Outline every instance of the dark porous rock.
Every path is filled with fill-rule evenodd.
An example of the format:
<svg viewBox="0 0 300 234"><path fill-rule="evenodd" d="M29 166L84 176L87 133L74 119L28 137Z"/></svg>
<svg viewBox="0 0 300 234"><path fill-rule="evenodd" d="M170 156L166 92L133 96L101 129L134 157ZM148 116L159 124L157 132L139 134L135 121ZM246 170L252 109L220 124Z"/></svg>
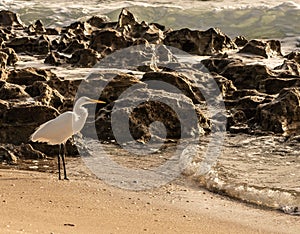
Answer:
<svg viewBox="0 0 300 234"><path fill-rule="evenodd" d="M230 126L239 125L239 124L243 124L247 123L248 119L246 115L242 110L238 110L234 108L233 107L230 111L230 116L227 120L227 124Z"/></svg>
<svg viewBox="0 0 300 234"><path fill-rule="evenodd" d="M118 28L126 27L127 26L131 25L131 26L136 24L138 23L136 17L129 11L125 8L123 8L120 13L119 15L118 22Z"/></svg>
<svg viewBox="0 0 300 234"><path fill-rule="evenodd" d="M191 99L195 104L200 103L205 100L205 99L199 89L193 82L193 81L186 77L181 74L170 72L148 72L143 75L143 78L140 80L144 82L151 81L160 81L168 83L173 86L174 86L181 92ZM176 92L176 90L169 90L168 87L164 87L161 82L157 83L154 82L152 85L147 85L150 87L156 89L166 89L170 92Z"/></svg>
<svg viewBox="0 0 300 234"><path fill-rule="evenodd" d="M255 117L256 114L256 110L259 105L263 103L269 102L269 100L264 97L258 96L246 96L237 100L236 105L235 103L234 109L243 111L248 120L252 118Z"/></svg>
<svg viewBox="0 0 300 234"><path fill-rule="evenodd" d="M121 73L112 78L102 91L100 99L105 101L108 102L113 102L117 100L121 94L129 88L133 86L138 84L142 84L142 83L138 78L133 75L129 74ZM145 83L143 85L138 87L145 87ZM95 81L90 84L95 84Z"/></svg>
<svg viewBox="0 0 300 234"><path fill-rule="evenodd" d="M9 110L9 102L4 100L0 99L0 125L3 121L4 115L6 112L8 108Z"/></svg>
<svg viewBox="0 0 300 234"><path fill-rule="evenodd" d="M8 26L12 27L16 27L23 28L23 24L19 17L19 15L13 12L5 10L1 10L0 13L0 26L4 27L8 27Z"/></svg>
<svg viewBox="0 0 300 234"><path fill-rule="evenodd" d="M19 61L19 57L18 56L14 50L15 49L10 48L6 47L8 48L4 48L0 49L0 51L6 53L8 56L7 61L7 65L10 66L14 66L16 63L17 62Z"/></svg>
<svg viewBox="0 0 300 234"><path fill-rule="evenodd" d="M182 94L170 93L160 90L151 90L142 88L138 88L131 92L131 93L116 101L114 113L116 116L125 118L129 116L129 129L125 129L127 125L120 121L113 122L114 135L110 137L113 139L116 135L119 141L123 142L132 141L123 133L130 132L133 138L142 142L146 142L150 140L163 138L174 139L187 138L195 136L195 134L203 134L204 132L203 128L201 128L196 115L196 108L188 97ZM98 133L98 138L102 139L102 128ZM193 123L192 118L193 114L196 116ZM155 122L160 122L160 124L152 124ZM179 112L175 112L175 109L180 110ZM187 125L181 124L183 121ZM130 109L134 106L133 110ZM163 124L166 127L162 127Z"/></svg>
<svg viewBox="0 0 300 234"><path fill-rule="evenodd" d="M76 50L72 55L72 56L68 61L68 63L70 63L76 66L81 67L93 67L99 60L99 55L95 50L91 49L79 49L81 50Z"/></svg>
<svg viewBox="0 0 300 234"><path fill-rule="evenodd" d="M237 100L244 97L249 96L255 96L262 97L270 101L274 99L274 96L266 94L262 92L257 91L256 89L239 89L235 91L234 91L230 98L234 100Z"/></svg>
<svg viewBox="0 0 300 234"><path fill-rule="evenodd" d="M18 53L22 53L23 52L35 54L44 55L49 53L50 49L50 42L49 38L45 35L43 35L39 37L15 37L10 40L11 41L5 42L5 46L12 48Z"/></svg>
<svg viewBox="0 0 300 234"><path fill-rule="evenodd" d="M55 51L54 52L50 52L46 58L45 57L44 63L45 63L56 66L66 63L68 58L66 56L62 55Z"/></svg>
<svg viewBox="0 0 300 234"><path fill-rule="evenodd" d="M285 60L283 64L274 68L274 69L276 72L280 72L279 76L283 77L286 76L300 76L300 64L298 63L294 60Z"/></svg>
<svg viewBox="0 0 300 234"><path fill-rule="evenodd" d="M0 144L0 162L4 161L10 164L17 164L17 163L19 159L23 160L27 160L29 159L34 160L47 158L45 154L35 149L29 144L24 144L22 143L21 145L5 144Z"/></svg>
<svg viewBox="0 0 300 234"><path fill-rule="evenodd" d="M201 63L196 65L199 66L202 64L211 72L215 72L219 74L222 73L225 68L230 64L230 65L237 64L242 64L242 60L241 59L233 58L210 58L202 60L201 59ZM198 67L193 66L196 68Z"/></svg>
<svg viewBox="0 0 300 234"><path fill-rule="evenodd" d="M30 35L42 34L46 34L46 30L42 21L41 20L37 20L34 24L29 25L25 31Z"/></svg>
<svg viewBox="0 0 300 234"><path fill-rule="evenodd" d="M46 28L45 31L46 29L46 33L44 34L49 35L59 35L61 33L61 29L59 28Z"/></svg>
<svg viewBox="0 0 300 234"><path fill-rule="evenodd" d="M22 144L18 146L15 146L13 150L15 155L19 158L22 159L42 159L46 158L46 155L43 153L35 149L29 144Z"/></svg>
<svg viewBox="0 0 300 234"><path fill-rule="evenodd" d="M108 17L106 16L93 16L86 21L86 22L90 24L92 26L99 28L103 28L104 23L106 23L110 21Z"/></svg>
<svg viewBox="0 0 300 234"><path fill-rule="evenodd" d="M5 29L1 29L0 27L0 47L2 46L3 42L9 40L10 36L11 36L11 32L4 28Z"/></svg>
<svg viewBox="0 0 300 234"><path fill-rule="evenodd" d="M78 38L77 39L83 40L87 39L87 35L90 35L92 33L93 29L91 25L89 23L85 22L77 21L79 22L75 22L64 28L63 31L68 32L74 35L73 39L74 38Z"/></svg>
<svg viewBox="0 0 300 234"><path fill-rule="evenodd" d="M218 29L214 28L208 29L207 31L191 30L186 28L166 33L166 36L164 40L165 45L174 47L182 50L192 54L201 55L210 55L226 51L227 50L234 49L237 47L232 40Z"/></svg>
<svg viewBox="0 0 300 234"><path fill-rule="evenodd" d="M17 156L15 156L11 149L7 149L9 148L8 145L0 144L0 162L5 162L9 164L16 164L18 159Z"/></svg>
<svg viewBox="0 0 300 234"><path fill-rule="evenodd" d="M298 78L269 78L264 81L265 85L265 90L267 94L275 94L279 93L282 89L292 87L300 87L300 79Z"/></svg>
<svg viewBox="0 0 300 234"><path fill-rule="evenodd" d="M70 80L65 80L57 77L53 79L50 79L47 83L52 89L56 90L65 98L69 98L74 99L75 95L76 97L77 90L79 86L82 81L82 79Z"/></svg>
<svg viewBox="0 0 300 234"><path fill-rule="evenodd" d="M121 33L114 29L104 29L102 30L98 30L93 32L90 43L89 47L97 51L103 55L105 56L106 55L111 53L116 50L128 47L132 44L131 40L127 38Z"/></svg>
<svg viewBox="0 0 300 234"><path fill-rule="evenodd" d="M1 51L0 52L0 67L1 69L5 69L7 64L7 61L9 56L5 53Z"/></svg>
<svg viewBox="0 0 300 234"><path fill-rule="evenodd" d="M248 40L243 36L239 36L234 39L234 43L239 47L241 47L245 46L248 42Z"/></svg>
<svg viewBox="0 0 300 234"><path fill-rule="evenodd" d="M36 32L41 34L46 33L46 30L42 21L41 20L37 20L34 25L35 26L35 30Z"/></svg>
<svg viewBox="0 0 300 234"><path fill-rule="evenodd" d="M229 96L233 95L231 94L237 90L235 86L234 86L232 81L224 77L217 74L212 74L214 79L218 85L218 86L223 97Z"/></svg>
<svg viewBox="0 0 300 234"><path fill-rule="evenodd" d="M25 91L24 87L16 84L6 83L8 82L2 81L0 79L0 99L4 100L17 99L23 99L30 98L29 94L25 92Z"/></svg>
<svg viewBox="0 0 300 234"><path fill-rule="evenodd" d="M49 85L42 81L36 81L31 85L26 87L25 91L32 97L37 101L41 102L42 105L52 106L53 107L57 109L58 109L62 106L64 101L64 97L55 89L51 88Z"/></svg>
<svg viewBox="0 0 300 234"><path fill-rule="evenodd" d="M28 103L15 103L7 109L3 115L3 118L0 127L0 141L3 143L9 143L18 145L19 144L28 142L30 136L39 125L49 120L54 118L58 115L58 111L52 107L47 106L37 105L34 103Z"/></svg>
<svg viewBox="0 0 300 234"><path fill-rule="evenodd" d="M250 40L239 52L239 53L243 53L257 55L261 56L265 58L269 58L278 56L282 56L281 48L281 44L280 41L276 40L270 40L266 41L260 40Z"/></svg>
<svg viewBox="0 0 300 234"><path fill-rule="evenodd" d="M235 64L229 64L224 70L221 74L223 76L227 78L228 79L233 81L233 83L237 89L256 89L259 91L263 89L265 87L260 87L263 80L277 76L265 65L258 64L254 64L246 65L242 63L240 64L233 63Z"/></svg>
<svg viewBox="0 0 300 234"><path fill-rule="evenodd" d="M295 133L299 133L300 121L300 88L286 88L288 89L283 89L275 100L269 103L260 105L257 109L256 120L261 126L262 130L275 132L276 133L290 134Z"/></svg>
<svg viewBox="0 0 300 234"><path fill-rule="evenodd" d="M0 68L0 80L7 80L8 76L8 72L9 73L7 69Z"/></svg>
<svg viewBox="0 0 300 234"><path fill-rule="evenodd" d="M147 42L155 44L158 44L162 42L164 38L164 34L163 31L162 31L154 25L148 25L148 23L143 22L141 23L136 25L132 27L130 32L129 35L140 40L141 39L145 39Z"/></svg>
<svg viewBox="0 0 300 234"><path fill-rule="evenodd" d="M61 51L67 54L72 54L72 53L77 51L78 50L84 49L88 46L82 41L77 40L79 39L74 39L72 40L67 44L65 49L64 49Z"/></svg>
<svg viewBox="0 0 300 234"><path fill-rule="evenodd" d="M148 42L157 44L162 42L164 38L164 34L162 30L161 30L154 24L147 24L149 23L142 21L144 22L139 23L135 17L131 12L126 9L123 9L120 14L119 17L117 29L122 32L122 33L128 37L131 37L136 39L140 42L141 39L145 39Z"/></svg>
<svg viewBox="0 0 300 234"><path fill-rule="evenodd" d="M290 60L294 60L295 61L299 64L300 64L300 52L292 52L288 54L284 57Z"/></svg>
<svg viewBox="0 0 300 234"><path fill-rule="evenodd" d="M22 69L18 70L14 70L8 75L7 82L8 82L21 85L31 85L36 81L46 81L57 78L56 77L56 75L49 70L35 68L31 67L29 67Z"/></svg>

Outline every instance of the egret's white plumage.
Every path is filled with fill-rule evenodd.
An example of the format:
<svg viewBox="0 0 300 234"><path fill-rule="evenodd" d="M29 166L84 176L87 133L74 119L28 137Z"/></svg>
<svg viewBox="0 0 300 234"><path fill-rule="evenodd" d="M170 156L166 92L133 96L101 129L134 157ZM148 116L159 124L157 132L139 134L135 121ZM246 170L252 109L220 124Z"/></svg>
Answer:
<svg viewBox="0 0 300 234"><path fill-rule="evenodd" d="M85 123L88 116L88 110L82 106L86 104L99 103L105 103L105 102L88 98L89 97L83 97L79 98L76 102L74 106L73 111L68 111L49 121L39 126L33 134L31 135L30 140L34 142L45 142L51 145L59 145L63 144L65 146L66 141L73 135L79 132L83 127ZM60 177L60 155L58 156L59 172L59 179ZM64 153L62 156L64 168L64 172L65 172ZM67 178L65 173L65 180Z"/></svg>

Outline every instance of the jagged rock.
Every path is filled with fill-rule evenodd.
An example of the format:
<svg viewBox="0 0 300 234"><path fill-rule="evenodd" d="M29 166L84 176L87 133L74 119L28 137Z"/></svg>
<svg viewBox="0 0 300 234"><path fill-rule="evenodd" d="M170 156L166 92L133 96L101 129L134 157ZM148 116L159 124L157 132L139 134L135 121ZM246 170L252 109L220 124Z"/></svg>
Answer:
<svg viewBox="0 0 300 234"><path fill-rule="evenodd" d="M0 145L0 162L6 162L10 164L16 164L18 159L17 158L10 149L8 149L7 145Z"/></svg>
<svg viewBox="0 0 300 234"><path fill-rule="evenodd" d="M46 33L44 34L49 35L59 35L61 33L61 29L59 28L46 28L45 31L46 29Z"/></svg>
<svg viewBox="0 0 300 234"><path fill-rule="evenodd" d="M7 42L5 42L5 46L12 48L18 53L26 52L29 53L44 55L49 53L50 49L50 42L49 38L45 35L43 35L37 38L35 37L16 37Z"/></svg>
<svg viewBox="0 0 300 234"><path fill-rule="evenodd" d="M205 100L205 99L197 86L194 85L193 82L186 77L180 74L167 72L146 72L141 80L142 81L144 82L149 81L162 81L170 84L173 86L177 87L179 90L193 101L193 103L200 103ZM155 88L159 89L159 87L152 87ZM172 92L171 89L170 92Z"/></svg>
<svg viewBox="0 0 300 234"><path fill-rule="evenodd" d="M164 38L164 34L163 31L162 31L153 24L148 25L147 23L143 22L140 24L138 24L133 27L132 28L130 33L128 34L131 36L138 39L138 40L143 39L145 39L147 42L155 44L158 44L162 42Z"/></svg>
<svg viewBox="0 0 300 234"><path fill-rule="evenodd" d="M91 38L89 47L97 51L103 55L105 56L106 55L111 53L116 50L128 47L132 44L131 40L127 38L121 33L114 29L102 29L104 30L100 30L94 31Z"/></svg>
<svg viewBox="0 0 300 234"><path fill-rule="evenodd" d="M161 30L154 24L149 24L143 21L144 22L139 23L135 17L131 12L126 9L122 9L122 10L119 16L117 28L121 32L128 37L130 37L135 38L139 40L139 44L141 44L141 39L145 39L148 42L157 44L161 42L164 38L164 34L162 30Z"/></svg>
<svg viewBox="0 0 300 234"><path fill-rule="evenodd" d="M23 24L19 17L19 15L13 12L5 10L1 10L0 13L0 26L9 27L7 26L16 27L23 27Z"/></svg>
<svg viewBox="0 0 300 234"><path fill-rule="evenodd" d="M119 15L118 22L118 27L120 28L128 26L132 26L138 23L136 17L129 11L125 8L123 8L120 13Z"/></svg>
<svg viewBox="0 0 300 234"><path fill-rule="evenodd" d="M47 31L46 30L42 21L41 20L37 20L34 24L29 25L26 30L30 36L31 35L42 34L46 34Z"/></svg>
<svg viewBox="0 0 300 234"><path fill-rule="evenodd" d="M211 72L215 72L219 74L223 72L223 71L228 65L241 64L243 63L241 59L233 58L210 58L206 59L200 61L202 62L199 64L194 65L195 68L197 68L197 66L202 66L202 64Z"/></svg>
<svg viewBox="0 0 300 234"><path fill-rule="evenodd" d="M36 81L31 85L26 87L25 91L32 97L37 101L41 102L41 104L54 107L54 108L58 109L62 106L64 101L64 97L56 90L52 88L47 84L44 82L40 81Z"/></svg>
<svg viewBox="0 0 300 234"><path fill-rule="evenodd" d="M7 65L10 66L14 66L16 63L17 62L19 61L19 57L18 56L14 50L15 49L9 48L2 48L0 51L1 51L7 54L8 56L7 61Z"/></svg>
<svg viewBox="0 0 300 234"><path fill-rule="evenodd" d="M243 124L247 123L248 118L247 118L245 114L242 110L238 110L234 108L230 110L231 114L230 118L228 118L227 123L229 126L240 125L238 124Z"/></svg>
<svg viewBox="0 0 300 234"><path fill-rule="evenodd" d="M45 154L35 149L29 144L14 145L10 144L6 144L4 145L0 144L0 162L5 161L11 164L13 164L17 163L18 159L26 159L26 160L30 159L34 160L46 158Z"/></svg>
<svg viewBox="0 0 300 234"><path fill-rule="evenodd" d="M46 155L43 153L35 149L29 144L22 144L18 146L15 146L13 150L15 155L19 158L24 159L41 159L46 158Z"/></svg>
<svg viewBox="0 0 300 234"><path fill-rule="evenodd" d="M72 55L72 56L68 61L68 63L70 63L76 66L81 67L92 67L97 63L99 59L99 55L95 50L91 49L82 49L75 51Z"/></svg>
<svg viewBox="0 0 300 234"><path fill-rule="evenodd" d="M27 67L29 68L26 68L18 70L14 70L8 75L7 82L8 82L21 85L27 85L25 86L31 85L36 81L46 81L57 78L56 77L56 75L49 70L41 69L31 67Z"/></svg>
<svg viewBox="0 0 300 234"><path fill-rule="evenodd" d="M280 73L281 70L281 72L279 76L283 77L284 76L300 76L300 64L299 64L294 60L285 60L283 64L274 68L274 69L277 73L277 69Z"/></svg>
<svg viewBox="0 0 300 234"><path fill-rule="evenodd" d="M25 99L30 97L28 93L25 92L24 87L20 86L20 85L8 83L0 80L0 99L4 100L17 99Z"/></svg>
<svg viewBox="0 0 300 234"><path fill-rule="evenodd" d="M107 102L115 102L124 91L132 86L139 84L143 84L142 83L138 78L133 75L122 73L121 73L117 75L112 79L109 82L102 91L101 94L100 98L101 100L105 100ZM96 83L92 80L91 85L93 85ZM145 84L139 87L145 87ZM92 88L91 91L93 90Z"/></svg>
<svg viewBox="0 0 300 234"><path fill-rule="evenodd" d="M239 47L241 47L245 46L248 42L248 41L245 37L241 36L239 36L234 39L234 43Z"/></svg>
<svg viewBox="0 0 300 234"><path fill-rule="evenodd" d="M300 52L292 52L288 54L284 57L290 60L294 60L295 61L299 64L300 64Z"/></svg>
<svg viewBox="0 0 300 234"><path fill-rule="evenodd" d="M264 131L271 131L277 133L291 134L296 132L299 133L300 121L300 88L288 88L287 89L283 89L275 100L269 103L260 105L257 109L256 120Z"/></svg>
<svg viewBox="0 0 300 234"><path fill-rule="evenodd" d="M109 22L109 18L106 16L93 16L87 20L87 24L88 23L92 26L99 28L103 28L104 23L105 23Z"/></svg>
<svg viewBox="0 0 300 234"><path fill-rule="evenodd" d="M72 40L67 44L65 49L62 50L62 52L69 54L71 54L77 51L78 50L80 50L85 51L82 49L84 49L88 46L82 41L77 40L79 39L74 39Z"/></svg>
<svg viewBox="0 0 300 234"><path fill-rule="evenodd" d="M0 52L0 67L1 69L5 69L6 67L7 61L9 56L5 53L1 51Z"/></svg>
<svg viewBox="0 0 300 234"><path fill-rule="evenodd" d="M300 82L299 78L269 78L264 81L265 85L264 84L265 88L267 94L275 94L279 93L282 89L292 87L300 87Z"/></svg>
<svg viewBox="0 0 300 234"><path fill-rule="evenodd" d="M3 42L9 40L10 36L11 36L11 32L5 28L1 28L3 29L0 29L0 48L3 44Z"/></svg>
<svg viewBox="0 0 300 234"><path fill-rule="evenodd" d="M86 36L91 34L93 30L91 25L89 23L85 22L77 21L79 22L75 22L64 28L64 31L69 32L67 33L72 34L75 36L72 38L78 38L76 39L84 40L88 38Z"/></svg>
<svg viewBox="0 0 300 234"><path fill-rule="evenodd" d="M162 90L152 90L141 88L137 88L120 99L117 100L114 108L114 113L120 121L113 122L114 126L113 125L114 134L108 139L114 139L115 136L122 142L130 141L124 133L130 132L133 138L140 141L145 142L149 141L152 138L161 138L165 137L169 139L176 139L192 137L196 134L203 134L204 130L200 126L199 120L197 120L197 111L191 100L184 95L180 94L166 92ZM100 116L98 124L96 127L98 134L98 138L104 140L102 134L104 130L103 128L98 129L97 126L101 127L104 120L110 120L101 116ZM129 129L125 129L126 127L119 118L123 117L126 119L127 115L129 118ZM164 129L160 124L152 126L150 125L154 122L160 122L164 124L166 131ZM181 111L175 112L174 108ZM182 121L186 123L181 125ZM192 119L194 115L196 119ZM132 106L135 109L131 110Z"/></svg>
<svg viewBox="0 0 300 234"><path fill-rule="evenodd" d="M264 97L258 96L247 96L240 98L237 100L234 108L237 110L240 110L244 112L245 116L249 119L253 118L256 114L256 110L259 105L266 102L269 102L269 100Z"/></svg>
<svg viewBox="0 0 300 234"><path fill-rule="evenodd" d="M9 143L17 145L23 143L27 143L31 134L33 133L35 128L41 124L49 120L54 118L58 115L58 111L52 107L46 106L37 105L34 103L28 103L10 103L12 104L3 114L3 118L0 127L0 142L5 143Z"/></svg>
<svg viewBox="0 0 300 234"><path fill-rule="evenodd" d="M67 62L67 57L63 55L61 55L57 52L50 52L48 56L45 58L44 63L45 63L56 66L63 64Z"/></svg>
<svg viewBox="0 0 300 234"><path fill-rule="evenodd" d="M229 64L221 73L221 75L232 81L235 86L239 89L257 89L258 91L263 89L265 87L261 87L261 85L262 81L268 78L271 78L276 76L266 65L256 64L246 65L242 63L240 64L232 63L234 64Z"/></svg>
<svg viewBox="0 0 300 234"><path fill-rule="evenodd" d="M282 56L281 48L281 44L280 41L276 40L270 40L266 41L260 40L251 40L238 52L240 53L244 53L258 55L267 58L269 58L278 56Z"/></svg>
<svg viewBox="0 0 300 234"><path fill-rule="evenodd" d="M207 31L191 30L187 28L166 33L166 36L164 40L165 45L174 47L182 50L187 52L191 54L202 55L210 55L226 51L227 50L234 49L237 47L232 40L218 29L214 28L208 29Z"/></svg>
<svg viewBox="0 0 300 234"><path fill-rule="evenodd" d="M215 74L213 74L213 77L216 82L217 83L221 93L223 97L229 96L233 95L231 94L237 90L235 86L233 85L232 81L222 76Z"/></svg>
<svg viewBox="0 0 300 234"><path fill-rule="evenodd" d="M0 99L0 124L3 122L4 114L7 110L9 107L9 103L6 101Z"/></svg>
<svg viewBox="0 0 300 234"><path fill-rule="evenodd" d="M69 98L74 99L74 98L76 95L78 87L82 81L81 79L71 80L64 80L57 77L56 78L50 79L47 83L49 86L55 90L56 90L61 94L62 94L64 98Z"/></svg>

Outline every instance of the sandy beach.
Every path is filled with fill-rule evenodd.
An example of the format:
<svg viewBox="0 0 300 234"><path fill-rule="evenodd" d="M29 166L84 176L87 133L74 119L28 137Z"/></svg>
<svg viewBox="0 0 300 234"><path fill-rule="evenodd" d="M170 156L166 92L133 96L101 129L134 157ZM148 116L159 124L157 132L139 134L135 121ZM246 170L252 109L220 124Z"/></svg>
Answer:
<svg viewBox="0 0 300 234"><path fill-rule="evenodd" d="M0 169L0 176L1 185L0 204L1 208L0 233L298 233L300 226L299 217L290 216L274 211L264 210L231 200L201 189L184 188L179 182L174 182L163 187L147 191L128 191L109 186L96 178L76 178L69 181L58 181L55 174L28 171Z"/></svg>

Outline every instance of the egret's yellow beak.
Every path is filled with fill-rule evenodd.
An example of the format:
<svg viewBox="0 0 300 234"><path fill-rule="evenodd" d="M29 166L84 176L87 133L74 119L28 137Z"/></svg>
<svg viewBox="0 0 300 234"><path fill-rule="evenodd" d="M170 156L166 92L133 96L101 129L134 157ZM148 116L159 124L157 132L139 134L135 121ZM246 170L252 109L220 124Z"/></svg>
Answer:
<svg viewBox="0 0 300 234"><path fill-rule="evenodd" d="M90 101L96 103L100 103L105 104L106 102L100 100L90 99Z"/></svg>

